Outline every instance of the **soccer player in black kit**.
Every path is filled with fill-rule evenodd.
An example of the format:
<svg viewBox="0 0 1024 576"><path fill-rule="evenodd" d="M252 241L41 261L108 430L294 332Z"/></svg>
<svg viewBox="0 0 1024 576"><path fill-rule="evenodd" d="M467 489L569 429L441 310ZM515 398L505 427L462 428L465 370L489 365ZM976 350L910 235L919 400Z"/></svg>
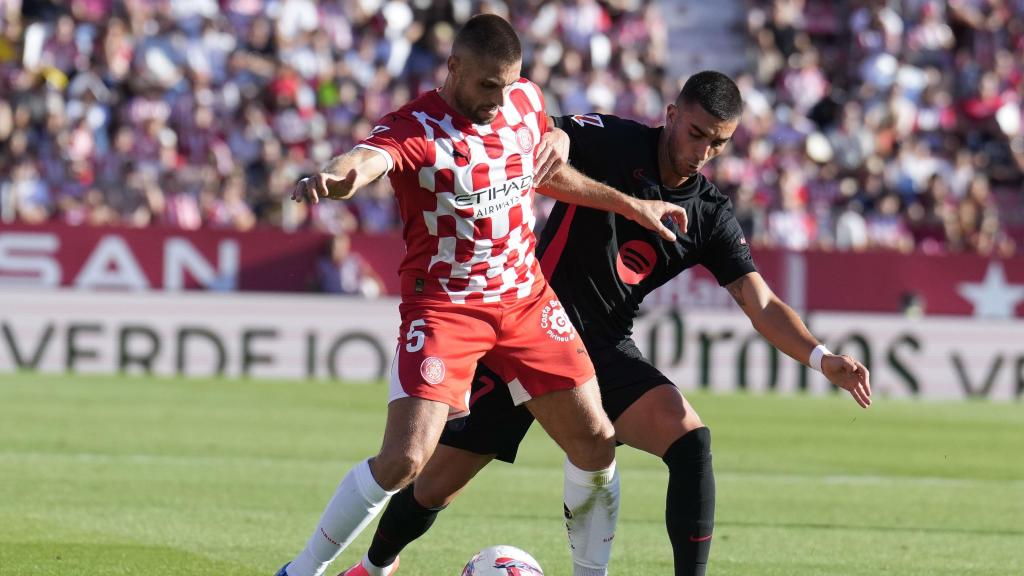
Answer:
<svg viewBox="0 0 1024 576"><path fill-rule="evenodd" d="M654 128L612 116L593 114L555 118L555 124L569 135L569 163L590 177L639 199L660 199L680 205L687 210L688 224L672 243L620 215L557 203L545 227L537 251L546 275L594 362L605 409L615 426L617 441L662 458L669 471L665 523L674 553L675 575L705 575L713 527L715 492L709 431L676 386L643 356L630 336L643 297L686 269L703 264L729 292L763 337L787 355L824 373L832 383L848 391L862 408L871 405L869 375L865 367L850 357L832 354L813 337L796 313L772 292L757 271L729 200L699 172L704 164L721 153L737 128L743 103L736 85L724 74L706 70L689 78L675 102L667 107L665 127ZM484 360L476 376L470 416L449 423L437 451L415 483L393 497L384 513L362 567L371 576L377 566L390 566L404 546L427 531L438 513L493 458L511 462L533 419L524 407L514 405L507 385L516 378ZM586 535L569 535L571 546L586 546Z"/></svg>

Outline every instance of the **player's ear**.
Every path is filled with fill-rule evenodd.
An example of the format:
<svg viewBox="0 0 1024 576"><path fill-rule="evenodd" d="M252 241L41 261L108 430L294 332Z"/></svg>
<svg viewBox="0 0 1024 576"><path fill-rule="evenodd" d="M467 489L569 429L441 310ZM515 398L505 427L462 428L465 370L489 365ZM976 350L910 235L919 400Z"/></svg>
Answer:
<svg viewBox="0 0 1024 576"><path fill-rule="evenodd" d="M461 61L459 57L453 53L448 57L447 62L447 69L449 74L457 77L459 72Z"/></svg>
<svg viewBox="0 0 1024 576"><path fill-rule="evenodd" d="M678 107L673 103L668 103L666 110L666 126L669 127L673 126L678 112Z"/></svg>

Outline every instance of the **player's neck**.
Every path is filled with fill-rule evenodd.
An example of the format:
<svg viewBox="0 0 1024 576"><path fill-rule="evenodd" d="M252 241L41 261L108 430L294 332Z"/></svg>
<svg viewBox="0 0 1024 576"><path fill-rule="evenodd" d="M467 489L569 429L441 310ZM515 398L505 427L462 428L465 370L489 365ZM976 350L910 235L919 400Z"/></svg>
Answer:
<svg viewBox="0 0 1024 576"><path fill-rule="evenodd" d="M659 176L660 184L665 187L670 188L681 188L690 178L690 176L677 174L672 168L672 164L668 156L667 132L664 128L660 135L657 149Z"/></svg>
<svg viewBox="0 0 1024 576"><path fill-rule="evenodd" d="M448 77L443 85L437 92L441 99L453 110L463 117L466 121L470 121L468 117L457 105L452 95L454 91L450 84L451 79Z"/></svg>
<svg viewBox="0 0 1024 576"><path fill-rule="evenodd" d="M451 107L454 109L455 107L453 99L451 98L451 94L450 77L447 77L443 85L437 90L438 95Z"/></svg>

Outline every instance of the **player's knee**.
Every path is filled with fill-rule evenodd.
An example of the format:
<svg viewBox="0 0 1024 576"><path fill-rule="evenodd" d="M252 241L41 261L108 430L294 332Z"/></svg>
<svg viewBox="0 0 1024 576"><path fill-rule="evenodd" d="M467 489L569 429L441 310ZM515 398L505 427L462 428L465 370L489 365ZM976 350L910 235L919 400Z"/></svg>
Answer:
<svg viewBox="0 0 1024 576"><path fill-rule="evenodd" d="M615 436L613 426L605 418L605 422L599 424L589 430L587 434L583 435L566 445L566 454L570 461L578 468L591 471L604 469L611 465L615 457Z"/></svg>
<svg viewBox="0 0 1024 576"><path fill-rule="evenodd" d="M669 447L662 459L670 469L692 466L693 461L711 460L711 436L709 428L702 426L688 432L680 437Z"/></svg>
<svg viewBox="0 0 1024 576"><path fill-rule="evenodd" d="M403 488L414 480L423 468L427 459L426 455L413 451L392 453L384 451L374 459L373 474L379 485L386 490L395 490Z"/></svg>
<svg viewBox="0 0 1024 576"><path fill-rule="evenodd" d="M702 457L710 456L711 450L711 438L710 429L705 426L701 426L686 434L693 436L693 441L696 447L696 451L699 456Z"/></svg>

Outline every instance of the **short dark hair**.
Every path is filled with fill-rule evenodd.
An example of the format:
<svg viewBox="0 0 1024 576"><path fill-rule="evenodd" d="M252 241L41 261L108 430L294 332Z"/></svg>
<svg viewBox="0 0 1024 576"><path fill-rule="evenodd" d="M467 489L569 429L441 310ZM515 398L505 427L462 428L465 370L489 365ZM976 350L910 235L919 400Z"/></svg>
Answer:
<svg viewBox="0 0 1024 576"><path fill-rule="evenodd" d="M739 90L734 81L726 75L716 71L706 70L693 75L687 80L677 98L677 105L685 103L697 103L709 113L720 120L732 120L741 116L743 107L743 101Z"/></svg>
<svg viewBox="0 0 1024 576"><path fill-rule="evenodd" d="M480 14L469 19L456 35L453 46L453 53L465 50L482 57L495 60L501 64L509 64L521 60L522 56L521 44L518 36L510 24L499 16L492 14Z"/></svg>

